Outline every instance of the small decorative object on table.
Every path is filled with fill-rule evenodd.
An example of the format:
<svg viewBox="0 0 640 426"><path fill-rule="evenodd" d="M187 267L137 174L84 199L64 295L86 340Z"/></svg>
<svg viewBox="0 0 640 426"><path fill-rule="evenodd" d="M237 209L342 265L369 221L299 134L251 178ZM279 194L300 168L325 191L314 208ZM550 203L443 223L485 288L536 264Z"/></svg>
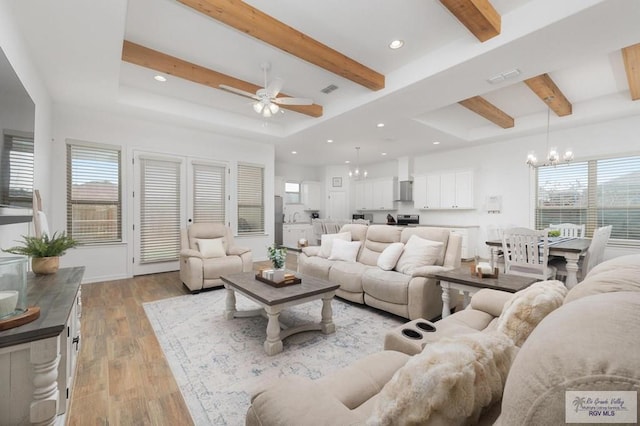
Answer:
<svg viewBox="0 0 640 426"><path fill-rule="evenodd" d="M59 265L59 257L65 254L66 250L77 246L77 242L63 232L60 235L55 232L50 238L45 232L41 237L29 236L22 236L24 246L17 246L1 250L9 253L28 256L32 258L32 269L35 274L45 275L57 272Z"/></svg>
<svg viewBox="0 0 640 426"><path fill-rule="evenodd" d="M550 237L560 237L561 233L561 231L557 229L553 229L555 230L549 230L548 235Z"/></svg>
<svg viewBox="0 0 640 426"><path fill-rule="evenodd" d="M481 278L498 278L499 272L499 268L495 267L492 268L490 262L482 262L478 261L472 263L470 267L471 273L473 275L475 275Z"/></svg>
<svg viewBox="0 0 640 426"><path fill-rule="evenodd" d="M285 247L278 247L274 244L267 248L268 252L268 257L271 261L274 269L272 281L279 282L284 280L286 256L287 250Z"/></svg>

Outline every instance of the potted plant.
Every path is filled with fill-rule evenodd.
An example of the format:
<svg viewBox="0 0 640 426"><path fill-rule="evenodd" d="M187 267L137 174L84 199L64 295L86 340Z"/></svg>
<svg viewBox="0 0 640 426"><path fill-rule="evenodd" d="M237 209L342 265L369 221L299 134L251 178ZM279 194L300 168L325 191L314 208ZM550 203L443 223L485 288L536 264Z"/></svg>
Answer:
<svg viewBox="0 0 640 426"><path fill-rule="evenodd" d="M285 270L284 266L285 266L286 257L287 249L284 247L277 247L274 243L274 245L268 247L268 257L271 261L274 269L273 281L279 282L284 280Z"/></svg>
<svg viewBox="0 0 640 426"><path fill-rule="evenodd" d="M8 253L28 256L32 258L32 269L35 274L51 274L57 272L59 265L59 257L65 254L66 250L77 246L78 242L68 236L63 232L59 234L55 232L50 238L45 232L41 237L29 236L22 236L23 240L23 246L17 246L1 250Z"/></svg>

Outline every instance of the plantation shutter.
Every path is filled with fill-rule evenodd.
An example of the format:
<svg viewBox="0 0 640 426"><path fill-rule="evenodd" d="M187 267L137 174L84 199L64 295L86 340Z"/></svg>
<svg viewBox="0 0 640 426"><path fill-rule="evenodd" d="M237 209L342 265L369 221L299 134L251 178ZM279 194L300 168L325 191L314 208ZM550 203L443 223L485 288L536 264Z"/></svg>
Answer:
<svg viewBox="0 0 640 426"><path fill-rule="evenodd" d="M264 233L264 168L260 166L242 164L238 164L238 180L237 184L238 198L238 234L247 234Z"/></svg>
<svg viewBox="0 0 640 426"><path fill-rule="evenodd" d="M640 247L640 156L599 159L565 165L538 167L537 172L537 182L536 229L546 228L549 224L564 223L586 224L586 234L590 237L597 228L612 225L611 241L609 245Z"/></svg>
<svg viewBox="0 0 640 426"><path fill-rule="evenodd" d="M536 220L536 229L545 229L551 224L569 223L580 224L586 223L587 219L588 193L588 162L581 162L564 165L543 167L538 168Z"/></svg>
<svg viewBox="0 0 640 426"><path fill-rule="evenodd" d="M144 264L177 260L180 252L180 162L141 157L140 162L141 183L140 206L140 263Z"/></svg>
<svg viewBox="0 0 640 426"><path fill-rule="evenodd" d="M611 239L631 239L640 240L640 156L632 157L598 160L594 188L595 212L587 223L587 228L592 230L598 227L613 225Z"/></svg>
<svg viewBox="0 0 640 426"><path fill-rule="evenodd" d="M206 222L225 223L226 201L226 189L225 178L226 168L222 166L207 164L193 163L193 220L195 223Z"/></svg>
<svg viewBox="0 0 640 426"><path fill-rule="evenodd" d="M88 145L67 144L67 234L81 243L105 243L122 241L120 173L121 153L119 147L103 147Z"/></svg>
<svg viewBox="0 0 640 426"><path fill-rule="evenodd" d="M34 144L32 136L22 135L21 132L10 131L5 131L4 136L4 148L0 154L2 161L0 170L3 175L0 181L4 185L1 189L2 196L0 204L28 207L32 207L32 190L34 182Z"/></svg>

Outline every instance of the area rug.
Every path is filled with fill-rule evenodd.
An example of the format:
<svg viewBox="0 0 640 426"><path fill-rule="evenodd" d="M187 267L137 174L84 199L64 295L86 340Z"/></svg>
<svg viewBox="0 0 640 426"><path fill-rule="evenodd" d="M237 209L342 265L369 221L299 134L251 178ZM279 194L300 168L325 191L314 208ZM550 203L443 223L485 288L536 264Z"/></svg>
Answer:
<svg viewBox="0 0 640 426"><path fill-rule="evenodd" d="M348 303L336 298L332 303L336 333L325 335L318 331L296 334L285 339L283 352L274 356L267 356L263 348L266 332L267 319L262 316L224 320L225 290L220 289L195 295L187 295L144 304L145 310L196 425L243 425L253 390L282 376L296 375L317 379L372 353L382 350L385 333L403 322L401 318L360 305ZM286 309L281 315L281 322L292 325L310 321L320 322L321 300ZM255 308L256 304L238 294L237 299L238 310Z"/></svg>

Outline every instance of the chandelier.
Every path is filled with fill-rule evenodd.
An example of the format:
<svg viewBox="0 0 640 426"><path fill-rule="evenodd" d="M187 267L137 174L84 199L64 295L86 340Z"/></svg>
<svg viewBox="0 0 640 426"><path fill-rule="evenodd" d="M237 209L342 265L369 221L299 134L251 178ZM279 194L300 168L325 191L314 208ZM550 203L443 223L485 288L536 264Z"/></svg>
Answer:
<svg viewBox="0 0 640 426"><path fill-rule="evenodd" d="M359 153L360 147L356 147L357 158L356 162L356 166L355 170L349 170L349 177L357 180L362 179L366 179L368 174L366 170L365 170L361 172L360 170L359 163Z"/></svg>
<svg viewBox="0 0 640 426"><path fill-rule="evenodd" d="M546 162L538 164L536 154L532 151L527 154L526 164L533 168L543 166L555 166L561 162L568 163L573 160L573 153L571 149L566 149L563 155L561 157L556 147L549 148L550 117L550 109L547 105L547 120L546 137L547 155ZM547 104L553 99L553 95L544 99Z"/></svg>
<svg viewBox="0 0 640 426"><path fill-rule="evenodd" d="M264 98L260 100L253 103L253 108L255 112L262 115L263 117L268 118L275 114L279 111L279 106L271 101L267 98Z"/></svg>

